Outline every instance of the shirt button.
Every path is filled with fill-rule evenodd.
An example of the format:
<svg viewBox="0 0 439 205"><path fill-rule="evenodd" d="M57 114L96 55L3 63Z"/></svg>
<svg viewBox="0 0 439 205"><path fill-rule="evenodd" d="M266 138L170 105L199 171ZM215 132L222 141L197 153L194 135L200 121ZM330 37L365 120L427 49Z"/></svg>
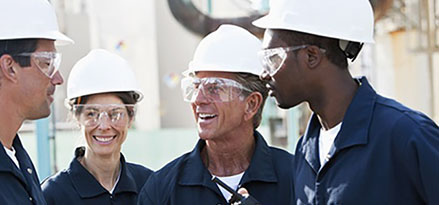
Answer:
<svg viewBox="0 0 439 205"><path fill-rule="evenodd" d="M33 201L33 198L31 197L28 198L30 199L28 200Z"/></svg>
<svg viewBox="0 0 439 205"><path fill-rule="evenodd" d="M114 198L112 197L114 196L110 195L110 199Z"/></svg>
<svg viewBox="0 0 439 205"><path fill-rule="evenodd" d="M331 157L331 155L329 154L327 156L326 154L326 159L328 162Z"/></svg>
<svg viewBox="0 0 439 205"><path fill-rule="evenodd" d="M30 174L32 174L32 172L33 172L31 168L27 168L27 172Z"/></svg>

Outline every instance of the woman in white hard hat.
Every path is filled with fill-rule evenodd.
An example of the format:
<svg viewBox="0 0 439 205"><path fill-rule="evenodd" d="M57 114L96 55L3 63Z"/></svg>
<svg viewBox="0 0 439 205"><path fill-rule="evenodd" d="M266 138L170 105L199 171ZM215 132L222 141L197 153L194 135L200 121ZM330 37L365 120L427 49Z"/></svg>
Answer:
<svg viewBox="0 0 439 205"><path fill-rule="evenodd" d="M67 88L67 105L73 116L79 123L83 137L85 137L86 147L78 147L75 151L75 156L68 168L51 177L42 184L43 193L48 204L135 204L137 199L137 193L148 178L152 171L142 166L126 162L124 157L121 153L121 147L127 136L128 129L133 122L135 113L135 104L142 99L143 95L138 87L134 74L126 61L117 55L101 49L92 51L85 57L76 63L69 76Z"/></svg>

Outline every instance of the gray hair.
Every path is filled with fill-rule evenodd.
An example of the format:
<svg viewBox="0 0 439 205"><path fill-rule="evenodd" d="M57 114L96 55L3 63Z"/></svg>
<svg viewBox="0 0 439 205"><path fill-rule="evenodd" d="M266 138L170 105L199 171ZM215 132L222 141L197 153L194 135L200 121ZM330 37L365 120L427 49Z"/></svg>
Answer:
<svg viewBox="0 0 439 205"><path fill-rule="evenodd" d="M261 105L258 110L256 114L253 118L253 126L255 130L260 124L262 119L262 113L265 102L268 95L268 89L265 84L259 77L259 76L247 73L236 73L236 78L234 79L245 87L249 89L253 92L258 92L262 95L263 99ZM250 95L250 92L248 92L244 91L244 95L246 96Z"/></svg>

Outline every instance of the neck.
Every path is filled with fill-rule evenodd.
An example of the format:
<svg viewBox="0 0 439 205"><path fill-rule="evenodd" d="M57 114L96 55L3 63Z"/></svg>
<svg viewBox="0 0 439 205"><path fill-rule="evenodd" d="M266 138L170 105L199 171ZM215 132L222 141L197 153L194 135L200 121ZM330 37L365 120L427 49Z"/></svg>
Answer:
<svg viewBox="0 0 439 205"><path fill-rule="evenodd" d="M120 162L120 153L106 157L101 156L97 155L86 149L84 156L80 159L80 163L89 171L106 190L110 191L114 186L116 182L121 167Z"/></svg>
<svg viewBox="0 0 439 205"><path fill-rule="evenodd" d="M228 137L224 136L221 138L224 140L206 140L206 145L202 151L201 154L203 162L208 169L213 175L220 176L229 176L238 174L243 172L247 169L250 164L251 159L255 148L255 140L253 134L253 129L252 129L245 132Z"/></svg>
<svg viewBox="0 0 439 205"><path fill-rule="evenodd" d="M327 77L323 80L319 89L318 98L310 99L310 106L312 110L316 113L323 128L327 130L333 127L342 122L345 114L356 92L358 85L352 78L349 73L346 75L336 75L329 77Z"/></svg>
<svg viewBox="0 0 439 205"><path fill-rule="evenodd" d="M2 113L0 116L0 140L3 145L4 146L10 149L11 149L15 136L22 124L25 119L20 115L15 104L8 101L6 96L0 94L0 113Z"/></svg>

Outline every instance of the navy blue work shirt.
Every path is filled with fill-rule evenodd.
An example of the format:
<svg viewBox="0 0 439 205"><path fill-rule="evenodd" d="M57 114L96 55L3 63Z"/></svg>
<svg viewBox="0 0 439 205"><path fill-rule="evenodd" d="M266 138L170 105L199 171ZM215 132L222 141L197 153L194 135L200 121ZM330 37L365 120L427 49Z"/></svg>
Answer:
<svg viewBox="0 0 439 205"><path fill-rule="evenodd" d="M358 205L383 204L439 204L439 128L433 121L421 113L412 110L393 100L377 95L366 79L362 78L361 83L344 117L341 128L327 157L329 161L321 168L319 158L318 143L319 131L321 126L316 115L313 115L304 136L299 140L296 151L294 176L295 180L296 204L354 204Z"/></svg>
<svg viewBox="0 0 439 205"><path fill-rule="evenodd" d="M75 156L68 169L64 170L45 180L42 185L42 189L47 202L47 204L61 204L65 205L70 204L75 205L79 204L83 205L110 204L119 204L123 205L136 204L138 192L147 180L152 172L151 170L140 165L130 163L126 162L124 157L121 153L120 163L121 161L121 172L119 180L112 194L103 187L100 184L91 173L82 166Z"/></svg>
<svg viewBox="0 0 439 205"><path fill-rule="evenodd" d="M16 151L15 155L20 165L20 169L17 167L5 151L3 147L0 148L0 204L21 204L19 205L34 204L42 205L46 204L40 187L40 183L34 166L26 151L23 147L18 135L16 135L13 141L13 146Z"/></svg>
<svg viewBox="0 0 439 205"><path fill-rule="evenodd" d="M211 205L228 204L218 187L215 183L211 181L212 176L203 163L200 154L205 144L205 140L199 140L194 150L179 157L152 175L139 194L138 204L151 205ZM265 205L274 204L282 205L289 204L294 198L292 191L293 186L292 171L292 155L285 151L273 147L269 147L261 135L256 130L254 134L256 142L255 150L248 168L245 172L240 182L239 186L244 187L260 202Z"/></svg>

